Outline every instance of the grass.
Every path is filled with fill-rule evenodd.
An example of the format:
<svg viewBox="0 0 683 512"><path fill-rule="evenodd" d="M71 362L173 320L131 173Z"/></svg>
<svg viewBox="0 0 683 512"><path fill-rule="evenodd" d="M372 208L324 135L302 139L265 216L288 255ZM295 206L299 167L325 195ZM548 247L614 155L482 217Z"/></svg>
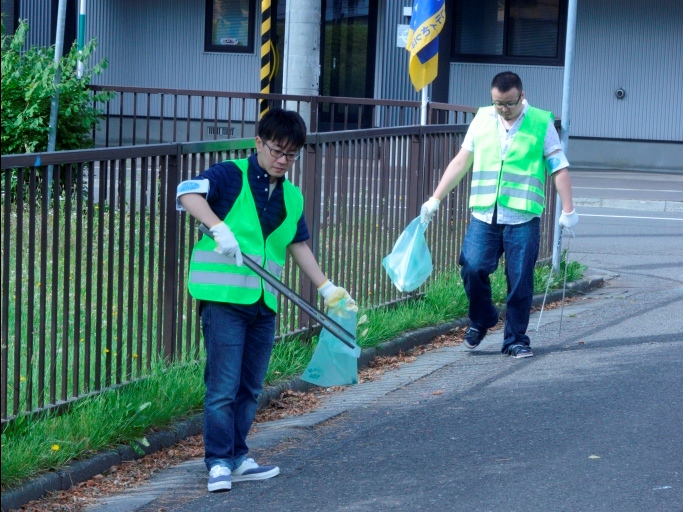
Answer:
<svg viewBox="0 0 683 512"><path fill-rule="evenodd" d="M2 490L12 487L37 474L62 467L74 459L84 458L95 452L121 444L130 444L134 447L146 443L144 436L152 429L168 425L173 419L194 414L201 410L203 399L203 386L202 382L203 366L200 362L164 366L155 364L152 376L118 389L109 390L95 396L78 401L64 414L47 413L44 417L28 416L19 417L8 426L2 434Z"/></svg>
<svg viewBox="0 0 683 512"><path fill-rule="evenodd" d="M77 401L62 415L51 413L40 416L22 416L10 423L2 433L2 452L1 487L4 492L41 473L61 468L73 460L86 458L94 453L125 444L135 447L146 443L145 435L200 412L204 404L203 358L199 361L165 366L158 362L153 365L150 376L128 385ZM400 303L394 307L385 307L359 312L367 316L367 321L359 326L358 342L361 347L373 347L406 331L450 321L467 315L467 301L458 272L454 270L433 277L425 290L425 294L416 301ZM296 340L275 345L265 383L269 385L301 374L310 359L316 344ZM506 285L503 271L500 267L491 278L494 301L498 304L505 303ZM535 271L535 293L544 293L550 268L541 266ZM577 262L570 262L567 271L567 282L580 279L585 267ZM564 258L560 272L551 278L551 290L561 287L565 264Z"/></svg>

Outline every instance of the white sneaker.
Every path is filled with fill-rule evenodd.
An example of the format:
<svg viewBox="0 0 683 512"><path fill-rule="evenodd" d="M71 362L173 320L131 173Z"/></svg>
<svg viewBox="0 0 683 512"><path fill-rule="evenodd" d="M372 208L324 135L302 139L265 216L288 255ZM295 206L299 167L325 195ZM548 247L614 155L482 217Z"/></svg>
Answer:
<svg viewBox="0 0 683 512"><path fill-rule="evenodd" d="M211 468L209 473L208 490L209 492L224 491L231 490L231 472L229 468L220 465L216 465Z"/></svg>
<svg viewBox="0 0 683 512"><path fill-rule="evenodd" d="M278 466L260 466L251 458L249 458L244 460L240 466L232 471L232 481L236 482L262 480L268 479L278 475L280 471Z"/></svg>

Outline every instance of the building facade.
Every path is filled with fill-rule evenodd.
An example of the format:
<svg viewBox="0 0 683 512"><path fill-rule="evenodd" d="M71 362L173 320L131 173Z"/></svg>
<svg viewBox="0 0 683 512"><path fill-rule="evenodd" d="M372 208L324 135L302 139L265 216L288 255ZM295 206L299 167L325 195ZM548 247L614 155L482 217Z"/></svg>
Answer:
<svg viewBox="0 0 683 512"><path fill-rule="evenodd" d="M571 99L569 157L574 166L596 168L683 170L683 94L683 3L679 0L578 0ZM99 45L96 57L108 59L108 69L96 79L98 84L246 92L261 91L261 3L244 0L86 0L86 40L96 38ZM439 75L429 89L430 100L473 106L489 104L489 80L499 71L512 70L521 75L528 102L561 117L568 0L446 0L446 23L440 35ZM317 80L320 95L409 100L421 99L408 80L408 52L401 47L403 31L410 20L411 0L321 0L276 0L270 5L273 49L271 92L282 92L283 56L285 52L285 21L292 12L301 13L313 2L320 14L319 68L306 71ZM53 44L58 0L15 0L9 9L4 1L5 25L11 30L18 19L27 19L31 28L29 44ZM76 37L79 0L67 0L66 48ZM296 61L286 64L294 69Z"/></svg>

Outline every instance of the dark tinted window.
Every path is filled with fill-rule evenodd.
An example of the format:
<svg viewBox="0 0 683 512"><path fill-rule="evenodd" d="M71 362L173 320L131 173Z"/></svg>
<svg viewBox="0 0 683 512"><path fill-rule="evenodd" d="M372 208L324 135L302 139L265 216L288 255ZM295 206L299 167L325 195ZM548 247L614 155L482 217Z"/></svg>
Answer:
<svg viewBox="0 0 683 512"><path fill-rule="evenodd" d="M454 14L453 59L457 61L515 63L562 65L564 56L564 35L566 8L566 0L456 0Z"/></svg>

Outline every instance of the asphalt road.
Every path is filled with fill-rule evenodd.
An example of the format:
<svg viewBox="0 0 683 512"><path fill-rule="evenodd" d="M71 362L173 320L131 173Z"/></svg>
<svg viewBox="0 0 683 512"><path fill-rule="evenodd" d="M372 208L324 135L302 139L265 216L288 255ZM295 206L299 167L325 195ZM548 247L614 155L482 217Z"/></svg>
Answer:
<svg viewBox="0 0 683 512"><path fill-rule="evenodd" d="M606 286L565 306L560 333L560 308L544 311L537 333L538 312L533 315L530 326L534 358L518 361L500 355L501 332L492 332L475 352L457 346L430 352L373 382L359 385L331 397L317 412L261 425L252 437L253 455L261 462L279 464L283 474L266 482L234 484L231 493L207 494L206 473L201 460L191 461L161 473L146 486L122 496L107 498L89 511L298 511L304 510L345 511L433 510L440 511L683 511L683 217L683 176L635 175L588 176L578 172L574 178L580 220L576 238L568 241L570 258L588 265L589 273L606 277ZM623 199L636 202L624 209Z"/></svg>

